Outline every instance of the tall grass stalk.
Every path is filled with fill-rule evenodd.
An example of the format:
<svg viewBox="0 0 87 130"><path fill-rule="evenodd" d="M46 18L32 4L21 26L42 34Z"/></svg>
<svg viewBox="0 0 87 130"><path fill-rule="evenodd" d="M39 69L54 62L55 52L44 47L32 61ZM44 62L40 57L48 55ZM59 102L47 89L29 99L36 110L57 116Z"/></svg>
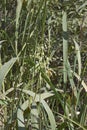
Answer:
<svg viewBox="0 0 87 130"><path fill-rule="evenodd" d="M81 70L83 66L81 66L81 51L79 47L79 29L80 23L77 21L81 21L81 17L87 10L84 5L84 3L82 7L82 1L79 2L75 0L70 2L65 0L62 5L62 3L56 0L52 1L46 0L13 0L9 0L10 2L6 0L1 0L2 6L0 4L0 9L3 7L3 14L1 10L0 11L0 15L2 13L6 28L0 23L0 27L2 27L0 34L1 41L0 42L0 54L1 58L0 67L0 117L0 121L3 117L3 122L0 122L2 126L4 126L6 130L36 130L34 129L43 130L81 130L79 129L87 130L87 113L86 115L87 107L87 100L86 102L87 94L87 86L85 82L81 78L81 72L83 77L86 72L87 65L85 61L83 72ZM67 29L70 32L68 41L68 36ZM11 11L9 8L11 2L12 6ZM63 52L63 63L62 60L62 50ZM12 3L17 1L17 5ZM83 38L83 43L87 40ZM63 43L62 40L62 31L63 33ZM82 82L78 85L78 81ZM14 14L15 14L16 9L16 19ZM72 41L75 43L75 47L72 42ZM62 18L60 17L62 12ZM62 42L63 44L63 50L62 47ZM61 6L63 7L61 11ZM71 38L76 40L71 40Z"/></svg>
<svg viewBox="0 0 87 130"><path fill-rule="evenodd" d="M64 110L65 108L66 110L67 105L66 107L66 94L67 80L67 76L68 72L67 74L68 70L68 67L67 69L68 66L67 67L68 54L68 44L67 39L68 41L67 36L68 38L67 33L67 12L64 10L63 9L62 16L62 21L63 35L63 80L64 84L63 87L65 95L64 96ZM65 110L66 112L67 114L67 111Z"/></svg>
<svg viewBox="0 0 87 130"><path fill-rule="evenodd" d="M63 17L62 15L62 21L63 35L63 64L64 70L63 70L64 84L68 83L67 82L67 66L68 52L68 39L67 26L67 13L68 12L64 11L62 13Z"/></svg>
<svg viewBox="0 0 87 130"><path fill-rule="evenodd" d="M16 13L16 25L15 38L15 52L17 57L18 51L18 39L19 35L18 37L19 28L20 18L21 12L23 1L24 0L17 0L17 4Z"/></svg>

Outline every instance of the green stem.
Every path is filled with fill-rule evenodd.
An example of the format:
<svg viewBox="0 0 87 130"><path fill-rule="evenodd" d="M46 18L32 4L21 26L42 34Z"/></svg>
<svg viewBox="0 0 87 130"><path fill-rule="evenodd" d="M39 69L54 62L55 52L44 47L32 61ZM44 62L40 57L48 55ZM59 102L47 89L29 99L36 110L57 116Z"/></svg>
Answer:
<svg viewBox="0 0 87 130"><path fill-rule="evenodd" d="M63 76L64 74L64 84L68 83L67 82L67 66L68 52L68 44L67 39L68 41L67 30L67 15L66 11L63 11L62 21L63 35L63 61L64 71Z"/></svg>

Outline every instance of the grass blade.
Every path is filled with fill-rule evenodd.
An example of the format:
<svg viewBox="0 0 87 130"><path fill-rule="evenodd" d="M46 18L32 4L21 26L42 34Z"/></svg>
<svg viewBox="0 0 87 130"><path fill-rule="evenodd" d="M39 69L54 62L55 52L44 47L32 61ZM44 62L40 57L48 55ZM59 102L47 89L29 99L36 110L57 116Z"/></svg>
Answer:
<svg viewBox="0 0 87 130"><path fill-rule="evenodd" d="M44 108L46 111L51 125L51 129L54 130L56 130L56 124L55 119L53 113L46 102L43 100L40 102L42 103Z"/></svg>
<svg viewBox="0 0 87 130"><path fill-rule="evenodd" d="M38 121L39 117L37 109L37 104L34 102L33 101L31 108L31 120L32 130L37 130L35 129L39 130L39 122Z"/></svg>
<svg viewBox="0 0 87 130"><path fill-rule="evenodd" d="M15 45L15 52L17 56L18 50L18 34L19 24L19 20L22 7L23 1L24 0L17 0L17 4L16 13L16 25L15 38L16 36Z"/></svg>
<svg viewBox="0 0 87 130"><path fill-rule="evenodd" d="M23 114L23 110L20 108L18 108L17 114L18 126L18 130L25 130L24 119Z"/></svg>
<svg viewBox="0 0 87 130"><path fill-rule="evenodd" d="M3 65L2 66L0 70L0 90L2 86L2 82L3 83L6 76L10 70L12 66L13 66L17 59L18 58L13 58L7 62Z"/></svg>
<svg viewBox="0 0 87 130"><path fill-rule="evenodd" d="M66 84L67 80L67 66L68 52L68 44L67 39L68 41L67 30L67 14L64 10L63 12L62 24L63 30L63 58L64 72L64 84Z"/></svg>
<svg viewBox="0 0 87 130"><path fill-rule="evenodd" d="M78 74L81 75L81 58L80 51L80 47L76 41L74 40L76 51L76 53L78 61Z"/></svg>

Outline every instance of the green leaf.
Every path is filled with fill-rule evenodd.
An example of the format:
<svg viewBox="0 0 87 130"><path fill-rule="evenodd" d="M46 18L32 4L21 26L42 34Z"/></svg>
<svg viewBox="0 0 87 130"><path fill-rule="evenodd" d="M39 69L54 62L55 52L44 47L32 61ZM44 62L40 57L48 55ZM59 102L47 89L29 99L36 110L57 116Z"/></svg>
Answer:
<svg viewBox="0 0 87 130"><path fill-rule="evenodd" d="M70 118L69 118L66 116L59 113L58 113L60 117L64 117L63 118L68 120L70 122L76 125L77 127L78 125L80 129L81 128L83 130L87 130L87 129L84 128L86 127L84 127L79 123L78 122L73 120Z"/></svg>
<svg viewBox="0 0 87 130"><path fill-rule="evenodd" d="M28 100L24 102L18 109L17 114L18 126L18 130L25 130L24 116L24 111L28 108L29 102Z"/></svg>
<svg viewBox="0 0 87 130"><path fill-rule="evenodd" d="M46 111L51 125L51 129L53 130L56 130L56 124L54 116L52 112L47 103L43 100L41 100L42 105L43 103L44 108Z"/></svg>
<svg viewBox="0 0 87 130"><path fill-rule="evenodd" d="M24 0L17 0L17 4L16 15L16 28L20 27L19 26L19 19L22 7L23 1Z"/></svg>
<svg viewBox="0 0 87 130"><path fill-rule="evenodd" d="M81 59L80 48L79 44L74 40L76 39L73 40L75 44L76 53L78 61L78 74L81 75L81 65L82 67L81 63Z"/></svg>
<svg viewBox="0 0 87 130"><path fill-rule="evenodd" d="M87 1L86 1L76 10L78 11L85 7L87 5Z"/></svg>
<svg viewBox="0 0 87 130"><path fill-rule="evenodd" d="M7 101L6 101L2 99L0 99L0 105L7 105L8 104Z"/></svg>
<svg viewBox="0 0 87 130"><path fill-rule="evenodd" d="M57 90L50 80L41 68L40 72L41 70L41 74L42 78L46 81L46 84L47 82L49 86L50 86L54 93L56 98L59 100L63 108L63 101L61 100L61 96L59 92L57 92Z"/></svg>
<svg viewBox="0 0 87 130"><path fill-rule="evenodd" d="M31 120L32 130L37 130L35 129L39 130L39 122L38 121L39 117L37 108L37 104L34 102L32 102L31 111Z"/></svg>
<svg viewBox="0 0 87 130"><path fill-rule="evenodd" d="M54 96L54 95L53 91L47 92L41 94L37 94L32 91L28 90L21 89L23 90L19 89L18 90L34 98L35 101L38 102L42 100L42 99L46 99L50 97ZM56 89L56 91L63 92L62 90Z"/></svg>
<svg viewBox="0 0 87 130"><path fill-rule="evenodd" d="M62 13L63 13L62 19L62 23L63 35L63 71L64 69L63 73L64 83L65 85L67 81L67 66L68 52L68 40L67 27L67 14L64 10Z"/></svg>
<svg viewBox="0 0 87 130"><path fill-rule="evenodd" d="M75 97L77 97L77 92L75 84L73 78L73 73L71 71L71 67L69 61L68 62L68 75L72 89Z"/></svg>
<svg viewBox="0 0 87 130"><path fill-rule="evenodd" d="M23 111L21 108L22 107L18 108L17 114L18 126L18 130L25 130L24 120Z"/></svg>
<svg viewBox="0 0 87 130"><path fill-rule="evenodd" d="M13 66L17 59L18 58L13 58L7 62L3 65L2 66L0 69L0 90L1 88L3 83L6 76L10 70L12 66Z"/></svg>

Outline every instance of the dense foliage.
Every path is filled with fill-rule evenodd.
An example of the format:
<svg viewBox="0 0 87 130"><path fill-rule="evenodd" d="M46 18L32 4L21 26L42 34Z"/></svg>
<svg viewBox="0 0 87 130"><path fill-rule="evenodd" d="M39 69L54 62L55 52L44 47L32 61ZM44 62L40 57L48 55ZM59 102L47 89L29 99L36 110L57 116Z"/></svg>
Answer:
<svg viewBox="0 0 87 130"><path fill-rule="evenodd" d="M0 125L1 129L12 130L75 130L87 130L87 93L86 95L87 89L87 39L87 4L86 0L36 0L0 0L0 11Z"/></svg>

